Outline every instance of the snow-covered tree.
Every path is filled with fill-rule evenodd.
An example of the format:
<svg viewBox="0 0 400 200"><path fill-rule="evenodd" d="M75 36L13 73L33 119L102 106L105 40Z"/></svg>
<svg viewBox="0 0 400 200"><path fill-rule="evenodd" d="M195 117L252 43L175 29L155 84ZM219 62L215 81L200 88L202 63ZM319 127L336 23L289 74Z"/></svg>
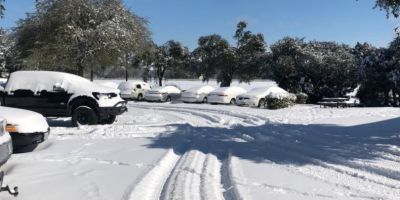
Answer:
<svg viewBox="0 0 400 200"><path fill-rule="evenodd" d="M392 15L397 18L400 14L400 0L376 0L376 7L377 7L386 11L389 18L389 15Z"/></svg>
<svg viewBox="0 0 400 200"><path fill-rule="evenodd" d="M189 52L188 48L183 46L181 43L176 41L170 40L163 45L156 48L154 56L154 65L156 72L156 73L158 80L159 86L160 86L164 85L162 83L164 78L167 71L168 70L172 70L183 67L187 58L189 54Z"/></svg>
<svg viewBox="0 0 400 200"><path fill-rule="evenodd" d="M325 97L338 97L343 96L348 92L352 91L357 85L355 74L354 58L349 47L345 45L341 45L333 42L320 42L316 41L306 42L302 39L294 38L284 38L271 46L272 54L272 59L271 63L275 81L282 87L294 93L303 92L307 94L311 102L316 102Z"/></svg>
<svg viewBox="0 0 400 200"><path fill-rule="evenodd" d="M198 41L198 46L192 53L191 60L198 75L202 77L203 81L207 81L211 78L213 78L216 76L218 83L221 83L221 87L228 86L230 85L235 74L237 70L236 55L236 50L232 47L230 45L227 40L223 39L220 35L213 34L215 35L201 36Z"/></svg>
<svg viewBox="0 0 400 200"><path fill-rule="evenodd" d="M21 59L23 59L25 65L31 68L69 71L81 75L89 68L92 72L97 67L121 64L120 61L127 55L137 54L141 52L143 48L150 40L150 34L147 28L146 20L137 16L132 12L126 8L120 0L37 0L36 13L28 15L26 19L20 21L16 30L17 40L17 45L21 52ZM124 61L122 64L129 63Z"/></svg>
<svg viewBox="0 0 400 200"><path fill-rule="evenodd" d="M247 26L247 22L242 21L238 23L236 32L233 38L237 40L236 54L237 58L237 71L236 73L240 81L249 82L254 79L261 77L260 70L265 66L266 58L266 45L264 40L264 36L261 34L254 34L250 31L246 30Z"/></svg>

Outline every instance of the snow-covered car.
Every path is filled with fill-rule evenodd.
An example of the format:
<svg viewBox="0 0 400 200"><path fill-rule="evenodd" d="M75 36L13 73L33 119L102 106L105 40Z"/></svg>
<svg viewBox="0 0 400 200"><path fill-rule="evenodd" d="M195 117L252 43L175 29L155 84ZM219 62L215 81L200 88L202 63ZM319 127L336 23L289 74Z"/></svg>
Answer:
<svg viewBox="0 0 400 200"><path fill-rule="evenodd" d="M6 118L7 123L6 130L11 134L14 151L18 151L20 149L33 149L40 143L47 140L50 130L49 126L45 118L41 114L31 111L20 109L5 107L0 105L0 117Z"/></svg>
<svg viewBox="0 0 400 200"><path fill-rule="evenodd" d="M266 102L265 97L271 93L286 93L288 92L279 87L275 86L274 86L269 87L255 88L246 93L238 96L236 101L237 105L242 106L260 107L264 107L266 106Z"/></svg>
<svg viewBox="0 0 400 200"><path fill-rule="evenodd" d="M121 82L118 87L119 91L120 89L120 94L123 99L132 99L140 101L143 100L144 94L151 89L150 85L144 82L134 81L128 81L126 82Z"/></svg>
<svg viewBox="0 0 400 200"><path fill-rule="evenodd" d="M222 87L215 90L208 95L208 103L215 104L236 104L236 100L237 96L244 94L247 92L246 90L240 87L232 86L234 87Z"/></svg>
<svg viewBox="0 0 400 200"><path fill-rule="evenodd" d="M13 151L12 142L11 138L6 128L7 123L6 119L0 116L0 166L7 162L7 161L10 157Z"/></svg>
<svg viewBox="0 0 400 200"><path fill-rule="evenodd" d="M153 101L168 102L179 99L181 95L181 90L174 86L163 86L165 87L160 87L154 88L150 90L145 93L144 98L147 101Z"/></svg>
<svg viewBox="0 0 400 200"><path fill-rule="evenodd" d="M116 116L127 111L126 105L126 101L120 98L118 89L114 89L96 84L82 77L66 73L45 71L19 71L11 74L5 87L4 91L0 91L0 104L9 107L25 109L37 112L47 117L72 117L72 122L74 126L83 125L108 124L114 123Z"/></svg>
<svg viewBox="0 0 400 200"><path fill-rule="evenodd" d="M215 90L215 88L210 86L201 86L197 87L194 87L187 90L183 91L181 95L181 99L183 102L190 103L206 103L208 102L208 98L207 97L211 92Z"/></svg>

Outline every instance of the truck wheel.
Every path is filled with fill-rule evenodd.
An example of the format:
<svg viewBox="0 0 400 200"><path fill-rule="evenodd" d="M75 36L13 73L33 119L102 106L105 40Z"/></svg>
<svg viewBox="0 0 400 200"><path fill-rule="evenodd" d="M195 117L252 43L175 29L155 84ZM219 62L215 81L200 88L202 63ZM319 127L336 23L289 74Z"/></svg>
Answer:
<svg viewBox="0 0 400 200"><path fill-rule="evenodd" d="M113 124L114 123L116 119L116 115L109 115L108 118L106 118L102 120L101 120L100 124Z"/></svg>
<svg viewBox="0 0 400 200"><path fill-rule="evenodd" d="M95 111L91 108L87 106L80 106L76 108L75 108L72 114L72 122L74 126L85 125L96 125L98 122L98 117Z"/></svg>

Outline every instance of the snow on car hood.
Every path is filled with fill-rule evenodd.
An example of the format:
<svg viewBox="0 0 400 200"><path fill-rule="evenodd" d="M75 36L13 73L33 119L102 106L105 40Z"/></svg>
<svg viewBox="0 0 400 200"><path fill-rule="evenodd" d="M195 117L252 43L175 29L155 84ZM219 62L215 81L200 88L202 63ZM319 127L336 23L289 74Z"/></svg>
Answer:
<svg viewBox="0 0 400 200"><path fill-rule="evenodd" d="M16 125L19 133L30 133L47 132L48 128L49 128L48 124L46 120L41 114L34 112L26 110L6 107L0 106L0 116L6 119L7 123L7 124Z"/></svg>
<svg viewBox="0 0 400 200"><path fill-rule="evenodd" d="M281 88L276 86L271 86L273 87L260 88L256 88L252 90L245 94L239 96L242 97L253 97L262 98L268 95L273 94L281 94L285 95L289 93L288 92Z"/></svg>
<svg viewBox="0 0 400 200"><path fill-rule="evenodd" d="M115 88L106 87L92 82L82 77L71 74L61 72L43 71L20 71L12 73L6 86L5 91L10 92L20 89L29 90L33 91L34 93L39 92L44 90L49 91L53 91L55 86L63 88L66 92L71 93L85 95L92 95L92 92L105 93L114 93L118 94L119 90Z"/></svg>

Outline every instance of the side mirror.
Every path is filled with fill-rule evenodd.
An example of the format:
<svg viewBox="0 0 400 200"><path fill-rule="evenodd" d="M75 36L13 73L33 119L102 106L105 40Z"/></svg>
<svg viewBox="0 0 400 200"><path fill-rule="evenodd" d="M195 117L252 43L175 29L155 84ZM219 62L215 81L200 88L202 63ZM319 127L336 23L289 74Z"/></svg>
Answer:
<svg viewBox="0 0 400 200"><path fill-rule="evenodd" d="M65 90L61 84L57 83L54 85L53 86L53 91L58 92L65 92Z"/></svg>

